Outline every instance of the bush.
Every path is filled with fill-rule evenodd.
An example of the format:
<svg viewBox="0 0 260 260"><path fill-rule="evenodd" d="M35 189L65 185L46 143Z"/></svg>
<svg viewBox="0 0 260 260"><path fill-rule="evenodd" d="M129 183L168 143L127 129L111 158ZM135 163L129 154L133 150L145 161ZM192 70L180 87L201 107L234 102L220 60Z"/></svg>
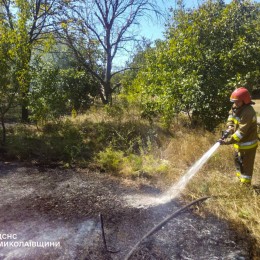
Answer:
<svg viewBox="0 0 260 260"><path fill-rule="evenodd" d="M7 156L10 158L16 158L20 160L34 160L38 162L48 164L52 162L75 163L76 161L89 160L91 153L88 144L84 142L83 136L79 129L69 119L64 121L60 121L49 123L43 126L42 130L38 130L32 126L16 125L8 134L7 151L8 149Z"/></svg>
<svg viewBox="0 0 260 260"><path fill-rule="evenodd" d="M112 147L110 147L98 153L97 158L97 162L101 169L105 170L116 175L128 176L135 177L143 177L150 178L167 172L169 168L168 161L159 159L151 154L142 154L138 155L134 154L130 154L126 155L121 151L114 150Z"/></svg>
<svg viewBox="0 0 260 260"><path fill-rule="evenodd" d="M117 173L120 171L121 165L123 161L123 152L113 150L110 146L103 151L99 152L96 159L97 159L97 162L101 167L102 168L110 172Z"/></svg>

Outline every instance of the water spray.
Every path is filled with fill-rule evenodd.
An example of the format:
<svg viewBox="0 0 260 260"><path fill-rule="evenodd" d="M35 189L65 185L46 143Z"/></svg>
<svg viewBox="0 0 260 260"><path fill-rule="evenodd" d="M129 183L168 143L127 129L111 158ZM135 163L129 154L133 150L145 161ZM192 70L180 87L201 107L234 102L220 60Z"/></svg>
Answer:
<svg viewBox="0 0 260 260"><path fill-rule="evenodd" d="M158 199L157 197L155 202L159 204L166 203L170 201L178 195L180 194L180 193L185 187L190 180L202 167L209 159L219 147L221 144L221 140L224 140L229 135L229 131L224 131L226 132L222 133L222 138L217 142L197 161L195 163L179 181L175 184L159 198ZM195 204L199 202L201 202L209 198L210 197L203 197L192 202L186 206L178 210L169 216L161 222L151 230L139 240L126 257L125 260L129 260L133 255L142 242L143 242L150 236L154 234L158 231L169 221L173 218L177 216L186 209Z"/></svg>
<svg viewBox="0 0 260 260"><path fill-rule="evenodd" d="M168 202L172 199L179 195L183 189L184 189L187 184L202 167L209 159L215 152L219 147L220 146L220 142L217 142L197 161L195 163L187 172L184 176L182 176L180 180L175 184L167 191L162 195L161 199L164 203Z"/></svg>
<svg viewBox="0 0 260 260"><path fill-rule="evenodd" d="M185 175L181 177L181 179L168 190L159 197L145 197L145 200L141 201L142 206L153 206L169 202L180 194L187 184L191 179L202 167L216 151L219 147L221 145L221 141L228 137L229 133L228 131L224 131L222 135L221 139L214 144L207 152L203 154L201 158L195 162L193 166L187 171ZM126 256L124 260L129 260L133 255L141 244L143 242L149 237L154 234L158 231L169 221L173 218L177 216L191 206L200 202L204 201L211 197L202 197L179 209L175 212L162 221L141 238ZM105 241L104 230L103 233L103 238L105 247L108 252L112 252L107 249L106 240ZM103 230L103 224L102 215L99 216L101 217L102 228ZM137 199L140 201L140 198ZM117 252L119 251L114 251Z"/></svg>
<svg viewBox="0 0 260 260"><path fill-rule="evenodd" d="M179 196L188 183L195 175L217 150L221 144L221 140L223 140L227 137L229 133L225 131L222 135L222 138L211 147L207 152L203 154L201 158L195 162L191 168L180 178L181 179L161 195L159 196L154 197L150 196L138 196L138 195L134 198L133 196L129 197L126 197L126 201L133 206L140 207L146 207L158 205L167 203Z"/></svg>
<svg viewBox="0 0 260 260"><path fill-rule="evenodd" d="M162 195L161 199L162 203L164 203L168 202L180 194L190 180L202 167L211 157L214 154L221 144L221 142L225 139L230 135L230 132L231 131L227 130L222 132L222 136L220 140L219 140L205 153L203 155L199 160L195 162L195 163L179 181L175 184L167 191Z"/></svg>

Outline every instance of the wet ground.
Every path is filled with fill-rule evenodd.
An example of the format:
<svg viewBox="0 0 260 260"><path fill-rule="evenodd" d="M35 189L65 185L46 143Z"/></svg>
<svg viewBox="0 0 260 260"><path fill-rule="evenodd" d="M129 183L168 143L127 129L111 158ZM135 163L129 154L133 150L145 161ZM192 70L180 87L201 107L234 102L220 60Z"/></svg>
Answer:
<svg viewBox="0 0 260 260"><path fill-rule="evenodd" d="M92 172L86 169L67 169L49 168L1 162L0 167L0 190L1 194L0 207L0 259L16 260L59 259L69 260L88 259L100 260L111 259L120 260L124 259L133 246L150 230L168 216L182 207L180 202L176 200L165 204L150 205L149 207L141 207L141 197L149 198L159 195L160 191L153 187L130 181L122 180L103 174ZM193 209L189 209L170 221L160 230L141 244L130 259L153 259L157 260L178 259L210 260L218 259L243 260L252 259L250 242L246 233L238 234L226 223L212 216L208 216L203 218L195 214ZM101 229L100 212L104 220L104 230L108 249L118 253L108 253L105 248ZM140 201L136 201L135 197L139 195Z"/></svg>

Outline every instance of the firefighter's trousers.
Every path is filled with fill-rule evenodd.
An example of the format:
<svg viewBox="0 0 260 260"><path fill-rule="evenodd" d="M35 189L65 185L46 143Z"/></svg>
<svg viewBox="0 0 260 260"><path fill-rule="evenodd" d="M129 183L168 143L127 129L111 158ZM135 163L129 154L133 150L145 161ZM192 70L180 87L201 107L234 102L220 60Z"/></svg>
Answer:
<svg viewBox="0 0 260 260"><path fill-rule="evenodd" d="M256 152L257 147L250 149L242 149L236 150L235 155L235 165L237 170L237 174L239 177L239 175L243 178L248 179L248 182L251 182L252 176L253 174L254 164Z"/></svg>

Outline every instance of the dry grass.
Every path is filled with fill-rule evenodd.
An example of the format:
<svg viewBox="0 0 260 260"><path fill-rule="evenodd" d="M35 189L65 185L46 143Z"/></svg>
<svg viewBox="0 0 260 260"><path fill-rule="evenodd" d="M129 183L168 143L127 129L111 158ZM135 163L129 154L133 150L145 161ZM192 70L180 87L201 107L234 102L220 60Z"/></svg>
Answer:
<svg viewBox="0 0 260 260"><path fill-rule="evenodd" d="M218 171L211 171L210 175L205 175L208 173L204 171L204 176L199 175L197 179L192 180L188 185L186 194L184 194L184 198L187 200L207 195L212 197L213 199L208 200L206 204L206 211L212 213L218 217L229 222L232 227L242 234L250 234L255 250L255 259L259 259L260 255L259 249L260 243L260 209L259 194L255 189L241 185L235 178L229 174L225 175ZM240 239L244 239L243 235Z"/></svg>
<svg viewBox="0 0 260 260"><path fill-rule="evenodd" d="M253 101L257 104L254 105L254 109L256 110L258 116L260 116L260 99L255 100Z"/></svg>
<svg viewBox="0 0 260 260"><path fill-rule="evenodd" d="M141 120L140 113L135 107L133 107L126 109L122 109L122 107L118 105L108 106L98 105L96 106L92 106L86 113L78 115L72 120L80 124L86 121L93 122L93 123L110 122L127 122L131 121L135 122Z"/></svg>
<svg viewBox="0 0 260 260"><path fill-rule="evenodd" d="M204 196L213 196L205 205L206 212L199 211L203 214L211 213L222 219L228 221L234 229L239 230L243 240L243 232L251 234L252 240L255 245L255 259L260 259L260 252L256 248L260 246L260 201L259 197L260 183L260 149L258 149L255 164L255 169L253 179L253 185L259 189L241 185L235 174L233 159L233 155L234 151L232 146L221 146L208 162L204 166L190 182L183 193L182 198L187 201ZM153 155L160 159L168 162L170 166L166 173L154 176L157 185L166 189L174 183L210 148L220 137L220 130L217 134L208 133L202 130L194 130L185 128L179 125L175 125L171 130L173 136L171 137L158 134L161 141L161 147L153 147L152 151ZM127 117L119 113L115 116L110 117L109 111L93 110L83 117L77 117L78 122L87 120L94 122L100 122L110 120L119 122L140 120L140 118L132 117L130 113ZM260 116L260 100L256 100L255 109Z"/></svg>
<svg viewBox="0 0 260 260"><path fill-rule="evenodd" d="M251 187L241 185L235 175L233 160L233 146L221 146L214 155L194 177L187 186L182 196L184 200L189 201L204 196L213 196L205 205L206 212L199 212L204 215L209 212L231 223L232 226L239 231L249 233L256 242L255 245L260 247L260 202L259 198L260 180L260 149L258 149L255 164L255 169L253 179L253 185L257 186L258 190ZM158 137L161 143L161 147L155 147L151 150L152 156L157 156L160 160L167 161L170 166L165 173L161 173L153 177L156 181L156 185L166 189L178 180L189 168L194 163L220 138L220 132L214 134L206 132L202 130L194 130L185 128L179 125L175 125L171 130L173 136L168 136L158 133ZM92 109L87 115L75 117L75 122L81 124L88 121L95 123L109 121L118 123L127 121L140 123L140 119L135 116L127 115L118 113L114 114L104 109ZM260 100L257 100L255 107L259 117L260 113ZM260 259L260 252L255 249L255 259ZM130 167L128 172L133 171L132 167ZM154 182L152 179L148 182ZM124 170L127 170L125 166Z"/></svg>
<svg viewBox="0 0 260 260"><path fill-rule="evenodd" d="M221 146L215 154L202 169L188 184L182 196L183 199L188 201L205 196L213 196L206 204L206 211L212 213L220 218L230 222L233 227L240 232L243 237L244 232L251 234L252 242L255 243L255 259L260 259L260 253L258 248L260 247L260 182L260 152L258 148L255 164L255 169L253 179L253 187L249 187L241 184L235 175L235 171L233 163L233 146ZM164 152L164 156L169 160L172 165L168 178L168 182L173 183L182 175L186 172L190 165L194 163L203 153L207 151L219 136L200 132L194 133L182 131L176 133L176 138L172 139Z"/></svg>

